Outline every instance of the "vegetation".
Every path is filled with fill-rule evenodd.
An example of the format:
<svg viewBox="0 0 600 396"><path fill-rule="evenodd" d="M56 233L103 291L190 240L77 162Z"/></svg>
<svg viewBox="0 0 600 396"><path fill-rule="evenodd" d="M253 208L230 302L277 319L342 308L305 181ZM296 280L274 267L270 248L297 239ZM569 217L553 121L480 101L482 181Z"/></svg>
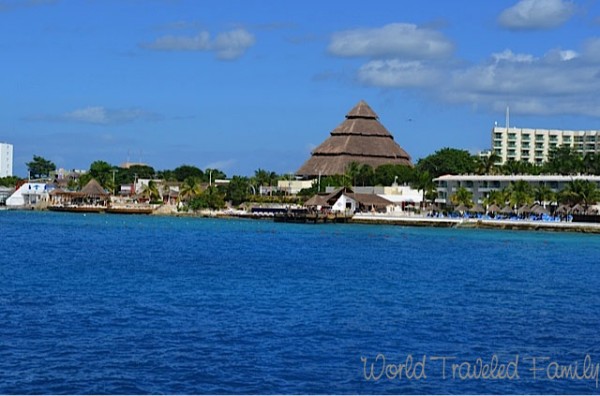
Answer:
<svg viewBox="0 0 600 396"><path fill-rule="evenodd" d="M18 182L20 179L19 177L15 176L10 176L6 177L0 178L0 186L7 187L15 187Z"/></svg>
<svg viewBox="0 0 600 396"><path fill-rule="evenodd" d="M433 154L419 160L416 165L417 170L421 172L427 171L433 178L448 174L474 174L478 166L478 161L477 157L471 155L468 151L450 148L444 148L437 151Z"/></svg>
<svg viewBox="0 0 600 396"><path fill-rule="evenodd" d="M473 206L473 196L472 192L468 190L464 187L459 187L456 192L452 195L450 199L453 205L457 206L459 205L463 205L469 208Z"/></svg>
<svg viewBox="0 0 600 396"><path fill-rule="evenodd" d="M40 156L34 155L31 162L26 163L28 170L30 178L35 179L46 177L49 177L51 173L56 170L56 165L52 162Z"/></svg>

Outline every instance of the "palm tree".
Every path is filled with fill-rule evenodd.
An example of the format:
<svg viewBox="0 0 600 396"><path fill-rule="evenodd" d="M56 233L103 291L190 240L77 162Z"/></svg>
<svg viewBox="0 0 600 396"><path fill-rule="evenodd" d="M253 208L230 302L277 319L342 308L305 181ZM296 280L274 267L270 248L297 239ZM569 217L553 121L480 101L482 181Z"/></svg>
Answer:
<svg viewBox="0 0 600 396"><path fill-rule="evenodd" d="M559 194L560 199L563 203L567 203L571 205L579 204L583 205L585 211L587 212L589 206L596 204L600 199L600 191L595 183L587 180L571 180Z"/></svg>
<svg viewBox="0 0 600 396"><path fill-rule="evenodd" d="M519 207L526 204L529 205L533 202L533 193L532 188L530 184L523 180L518 180L511 183L508 189L510 193L509 201L511 205Z"/></svg>
<svg viewBox="0 0 600 396"><path fill-rule="evenodd" d="M461 205L461 204L469 208L473 206L473 193L465 188L461 186L456 190L455 194L452 195L450 199L452 203L456 206Z"/></svg>
<svg viewBox="0 0 600 396"><path fill-rule="evenodd" d="M505 189L501 190L494 190L490 191L488 195L484 200L484 204L487 206L494 204L501 207L504 206L509 199L510 193Z"/></svg>
<svg viewBox="0 0 600 396"><path fill-rule="evenodd" d="M481 175L487 174L487 175L491 174L495 174L496 163L502 159L495 152L491 152L488 156L480 157L478 165L477 173Z"/></svg>
<svg viewBox="0 0 600 396"><path fill-rule="evenodd" d="M155 181L151 180L148 184L144 186L142 193L142 196L146 197L150 201L155 201L161 199L161 197L159 189Z"/></svg>
<svg viewBox="0 0 600 396"><path fill-rule="evenodd" d="M359 174L361 165L357 162L353 161L346 166L346 170L345 175L348 180L351 184L351 186L356 186L356 180Z"/></svg>
<svg viewBox="0 0 600 396"><path fill-rule="evenodd" d="M416 172L414 181L411 183L411 187L418 190L421 190L423 196L422 201L423 207L426 204L428 196L433 196L437 196L436 186L433 179L428 171L424 171L422 172Z"/></svg>
<svg viewBox="0 0 600 396"><path fill-rule="evenodd" d="M184 201L192 199L200 195L202 191L200 183L198 179L194 177L187 177L184 181L180 189L179 200Z"/></svg>
<svg viewBox="0 0 600 396"><path fill-rule="evenodd" d="M552 202L556 200L556 194L547 186L541 184L534 188L533 192L534 200L545 207L547 202L548 203Z"/></svg>

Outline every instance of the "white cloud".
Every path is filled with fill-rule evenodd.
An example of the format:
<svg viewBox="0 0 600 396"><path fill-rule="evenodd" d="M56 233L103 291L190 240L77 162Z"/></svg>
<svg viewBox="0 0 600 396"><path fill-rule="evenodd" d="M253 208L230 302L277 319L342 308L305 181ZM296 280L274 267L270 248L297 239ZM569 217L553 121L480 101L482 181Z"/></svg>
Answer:
<svg viewBox="0 0 600 396"><path fill-rule="evenodd" d="M358 72L358 77L360 82L370 85L389 87L405 88L430 86L438 83L441 77L440 70L430 66L424 62L416 61L405 62L395 59L390 60L377 60L371 61L361 67Z"/></svg>
<svg viewBox="0 0 600 396"><path fill-rule="evenodd" d="M520 0L517 4L504 10L500 15L497 22L504 28L512 30L529 30L548 29L558 27L567 21L575 13L575 7L573 3L569 1L559 0Z"/></svg>
<svg viewBox="0 0 600 396"><path fill-rule="evenodd" d="M406 59L427 59L448 57L453 51L454 45L438 31L426 28L421 28L413 24L393 23L380 28L351 30L334 33L328 49L331 54L344 57L400 57Z"/></svg>
<svg viewBox="0 0 600 396"><path fill-rule="evenodd" d="M503 61L523 63L530 63L534 61L534 57L529 54L514 54L511 50L507 49L500 53L496 53L492 54L492 58L497 62Z"/></svg>
<svg viewBox="0 0 600 396"><path fill-rule="evenodd" d="M157 114L136 108L120 109L109 109L99 106L92 106L78 109L59 115L40 115L28 117L27 119L33 121L69 122L90 124L99 125L111 125L129 123L140 120L150 121L159 119L160 118Z"/></svg>
<svg viewBox="0 0 600 396"><path fill-rule="evenodd" d="M150 43L145 43L141 45L143 48L160 51L201 51L214 52L217 59L224 60L233 60L242 56L248 49L254 45L256 41L254 35L242 28L238 28L227 32L219 33L213 41L208 31L202 31L195 35L191 36L180 36L168 35L160 37Z"/></svg>
<svg viewBox="0 0 600 396"><path fill-rule="evenodd" d="M169 35L161 37L149 44L145 45L146 48L155 50L168 51L205 51L210 49L210 36L208 32L201 32L194 36L175 36Z"/></svg>
<svg viewBox="0 0 600 396"><path fill-rule="evenodd" d="M600 98L597 94L600 90L600 38L593 38L583 43L580 50L555 48L540 56L514 52L509 49L490 54L484 61L474 64L469 64L453 58L439 59L408 60L401 57L382 57L368 60L356 70L356 79L364 85L392 89L406 89L435 98L442 103L465 105L496 111L503 111L508 103L515 114L540 115L583 115L600 117Z"/></svg>
<svg viewBox="0 0 600 396"><path fill-rule="evenodd" d="M239 58L249 48L255 44L255 37L244 29L236 29L231 31L219 34L215 39L213 44L213 48L218 59L229 60Z"/></svg>

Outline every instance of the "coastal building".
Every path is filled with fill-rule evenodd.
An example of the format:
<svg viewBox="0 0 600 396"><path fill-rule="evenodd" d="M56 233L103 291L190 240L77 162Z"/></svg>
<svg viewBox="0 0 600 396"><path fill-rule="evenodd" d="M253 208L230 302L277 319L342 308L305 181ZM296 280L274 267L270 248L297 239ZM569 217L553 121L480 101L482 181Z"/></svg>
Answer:
<svg viewBox="0 0 600 396"><path fill-rule="evenodd" d="M0 143L0 178L5 177L9 177L13 176L13 145L6 143Z"/></svg>
<svg viewBox="0 0 600 396"><path fill-rule="evenodd" d="M330 133L330 137L326 140L313 151L311 157L297 170L296 175L306 178L314 178L320 176L336 175L345 173L349 164L353 162L369 165L374 168L386 164L396 164L412 166L410 155L396 143L392 135L379 121L379 117L369 106L365 101L360 101L346 116L345 120Z"/></svg>
<svg viewBox="0 0 600 396"><path fill-rule="evenodd" d="M312 179L310 180L279 180L277 183L277 190L289 195L294 195L298 194L302 190L311 188L316 181L316 179Z"/></svg>
<svg viewBox="0 0 600 396"><path fill-rule="evenodd" d="M14 193L15 189L10 187L0 186L0 205L5 205L8 198L9 197Z"/></svg>
<svg viewBox="0 0 600 396"><path fill-rule="evenodd" d="M352 188L343 187L336 189L325 195L316 195L310 198L304 205L307 208L321 211L324 210L336 213L353 214L357 212L370 212L389 213L394 211L394 203L378 195L374 194L356 193Z"/></svg>
<svg viewBox="0 0 600 396"><path fill-rule="evenodd" d="M560 146L567 146L572 148L576 152L583 156L589 153L600 154L600 131L596 130L582 130L578 131L572 130L542 129L507 127L494 126L492 130L492 150L500 158L497 164L501 165L509 161L524 161L536 164L541 164L548 160L550 152Z"/></svg>
<svg viewBox="0 0 600 396"><path fill-rule="evenodd" d="M45 183L28 182L21 185L6 199L6 206L15 208L28 207L34 206L41 202L48 202L49 193L52 187Z"/></svg>
<svg viewBox="0 0 600 396"><path fill-rule="evenodd" d="M442 204L446 204L450 203L450 199L456 192L459 188L463 187L473 193L473 202L481 204L491 191L505 189L513 182L520 180L526 181L534 188L541 186L546 186L554 192L560 192L570 181L577 180L586 180L596 183L600 189L600 176L586 175L571 176L563 175L445 175L432 180L437 184L437 191L438 195L436 202Z"/></svg>

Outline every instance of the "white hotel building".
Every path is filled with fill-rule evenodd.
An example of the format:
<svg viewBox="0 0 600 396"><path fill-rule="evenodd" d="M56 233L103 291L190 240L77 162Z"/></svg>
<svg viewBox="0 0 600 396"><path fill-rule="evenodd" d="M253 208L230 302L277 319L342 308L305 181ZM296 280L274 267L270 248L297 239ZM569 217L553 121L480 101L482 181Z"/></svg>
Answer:
<svg viewBox="0 0 600 396"><path fill-rule="evenodd" d="M478 175L444 175L432 180L436 183L438 196L436 202L442 204L449 204L452 197L459 188L463 187L473 193L473 202L482 204L484 199L488 196L491 191L498 190L502 190L509 187L511 183L520 180L527 181L534 189L538 186L545 186L549 188L554 192L560 192L571 181L580 179L595 182L600 189L600 176L586 175Z"/></svg>
<svg viewBox="0 0 600 396"><path fill-rule="evenodd" d="M13 145L5 143L0 143L0 178L5 177L13 176Z"/></svg>
<svg viewBox="0 0 600 396"><path fill-rule="evenodd" d="M504 127L495 126L492 131L492 151L500 157L498 164L503 164L510 160L519 161L525 161L536 164L541 164L547 160L551 150L560 146L569 146L575 151L584 156L588 153L600 153L600 131L596 130L577 131L569 130L557 130Z"/></svg>

